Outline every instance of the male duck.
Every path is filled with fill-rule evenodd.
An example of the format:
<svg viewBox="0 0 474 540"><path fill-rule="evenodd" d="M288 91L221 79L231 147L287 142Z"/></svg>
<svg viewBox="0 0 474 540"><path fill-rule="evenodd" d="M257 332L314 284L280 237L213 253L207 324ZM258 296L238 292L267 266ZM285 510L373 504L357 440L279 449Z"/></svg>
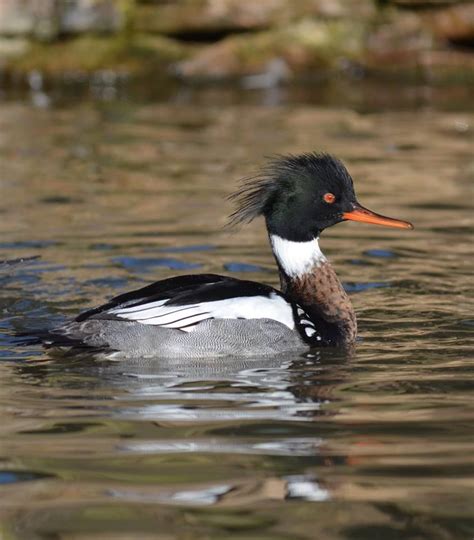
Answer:
<svg viewBox="0 0 474 540"><path fill-rule="evenodd" d="M272 354L291 351L303 351L316 346L347 346L355 341L357 330L356 317L350 301L334 270L319 248L319 236L324 229L345 220L350 220L408 229L413 228L410 223L378 215L364 208L357 202L351 177L342 162L327 154L308 153L296 156L280 157L270 162L258 176L247 182L230 198L237 202L237 209L231 216L231 223L249 222L261 214L265 218L271 246L279 269L281 292L265 284L212 274L186 275L162 280L140 289L120 295L103 305L80 314L75 320L49 332L45 345L107 351L123 356L190 357Z"/></svg>

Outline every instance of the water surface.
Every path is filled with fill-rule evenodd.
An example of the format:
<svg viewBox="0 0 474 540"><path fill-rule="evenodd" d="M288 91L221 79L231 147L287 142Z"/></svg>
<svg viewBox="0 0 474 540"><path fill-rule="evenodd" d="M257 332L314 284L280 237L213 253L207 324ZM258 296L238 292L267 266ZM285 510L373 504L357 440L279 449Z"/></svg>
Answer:
<svg viewBox="0 0 474 540"><path fill-rule="evenodd" d="M380 97L357 105L268 95L239 99L224 90L193 95L190 90L168 99L53 99L40 109L29 97L0 101L0 328L1 534L7 539L223 539L469 539L474 536L472 466L474 405L472 399L472 199L474 118L471 105L442 100L442 106L411 99L388 103ZM232 234L222 228L231 209L225 201L240 177L251 174L267 154L316 150L331 151L348 163L361 203L379 212L416 223L412 232L345 223L326 232L320 242L351 294L359 318L360 340L353 356L329 350L277 358L112 362L52 358L39 347L17 346L16 332L54 325L106 298L157 279L192 272L224 273L277 285L278 279L261 221Z"/></svg>

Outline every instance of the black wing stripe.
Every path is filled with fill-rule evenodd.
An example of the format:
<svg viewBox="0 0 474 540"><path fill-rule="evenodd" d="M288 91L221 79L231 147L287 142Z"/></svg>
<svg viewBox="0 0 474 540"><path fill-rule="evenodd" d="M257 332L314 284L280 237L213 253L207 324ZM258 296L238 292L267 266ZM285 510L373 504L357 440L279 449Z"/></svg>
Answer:
<svg viewBox="0 0 474 540"><path fill-rule="evenodd" d="M142 307L140 306L144 306L149 303L156 303L160 301L158 300L153 300L147 299L147 301L140 305L134 305L130 307L126 306L120 306L114 309L118 312L134 313L142 311L146 311L150 309L157 309L166 303L163 301L162 305L158 305L147 307ZM137 307L137 309L131 309L133 306L133 308Z"/></svg>
<svg viewBox="0 0 474 540"><path fill-rule="evenodd" d="M118 314L122 313L124 316L130 314L143 312L155 309L155 310L159 310L161 308L166 306L163 304L159 306L151 306L147 308L141 308L134 310L129 310L128 308L124 308L116 311L117 315ZM194 305L188 305L181 308L172 311L168 311L161 315L157 315L151 318L157 318L175 313L184 310L195 307L198 305L192 306Z"/></svg>
<svg viewBox="0 0 474 540"><path fill-rule="evenodd" d="M197 326L197 325L202 323L202 322L210 320L214 320L214 317L209 317L196 322L190 323L179 327L177 330L182 330L193 326Z"/></svg>
<svg viewBox="0 0 474 540"><path fill-rule="evenodd" d="M188 316L176 319L177 320L170 321L159 326L167 327L166 326L188 319L192 317L198 317L198 316L210 314L209 312L199 312L201 313L196 313L189 315ZM149 317L145 319L140 319L136 322L138 322L144 321L156 318L154 317Z"/></svg>

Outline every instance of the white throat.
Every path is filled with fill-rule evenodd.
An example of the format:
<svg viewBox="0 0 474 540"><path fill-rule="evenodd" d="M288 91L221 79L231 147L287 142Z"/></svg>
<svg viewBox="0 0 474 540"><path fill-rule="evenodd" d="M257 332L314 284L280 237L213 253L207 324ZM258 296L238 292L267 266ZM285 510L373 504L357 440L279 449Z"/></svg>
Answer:
<svg viewBox="0 0 474 540"><path fill-rule="evenodd" d="M288 277L294 278L310 272L312 268L319 267L327 260L321 251L318 242L318 238L305 242L295 242L284 239L276 235L271 235L270 239L273 251L277 260Z"/></svg>

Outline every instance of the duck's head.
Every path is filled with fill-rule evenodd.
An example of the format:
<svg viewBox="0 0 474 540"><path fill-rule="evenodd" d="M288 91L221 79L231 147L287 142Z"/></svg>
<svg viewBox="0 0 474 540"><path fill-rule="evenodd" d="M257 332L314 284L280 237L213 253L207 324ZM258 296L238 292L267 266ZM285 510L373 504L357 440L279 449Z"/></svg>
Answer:
<svg viewBox="0 0 474 540"><path fill-rule="evenodd" d="M248 222L261 214L265 217L269 233L294 242L305 242L317 237L325 229L342 221L349 220L407 229L414 228L409 222L394 219L377 214L363 207L358 203L354 190L352 178L343 164L337 159L327 154L308 153L296 156L284 156L276 158L267 165L258 176L246 181L240 189L230 197L237 201L238 208L231 216L231 223Z"/></svg>

